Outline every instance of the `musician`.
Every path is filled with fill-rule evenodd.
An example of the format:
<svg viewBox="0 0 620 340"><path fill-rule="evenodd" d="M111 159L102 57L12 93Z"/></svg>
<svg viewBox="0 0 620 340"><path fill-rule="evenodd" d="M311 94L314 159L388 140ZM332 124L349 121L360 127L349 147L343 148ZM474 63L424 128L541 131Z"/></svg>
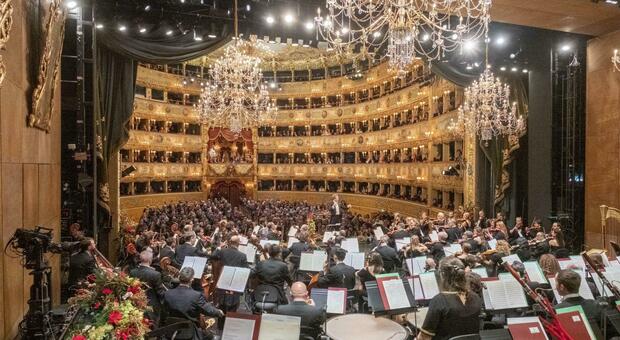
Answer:
<svg viewBox="0 0 620 340"><path fill-rule="evenodd" d="M583 309L586 316L589 320L591 325L600 324L602 309L600 305L594 300L582 298L579 294L579 289L582 277L576 272L567 268L566 270L560 270L556 277L556 290L562 298L562 302L558 303L555 307L556 309L580 305Z"/></svg>
<svg viewBox="0 0 620 340"><path fill-rule="evenodd" d="M313 338L317 338L321 332L324 316L323 310L315 306L314 301L310 298L305 284L301 282L294 282L291 287L291 294L293 297L293 301L291 304L278 306L276 313L281 315L296 316L301 317L302 336L307 335Z"/></svg>
<svg viewBox="0 0 620 340"><path fill-rule="evenodd" d="M298 236L298 242L293 243L290 248L289 260L293 264L293 268L296 269L299 267L299 263L302 253L310 250L311 248L307 241L309 237L308 232L304 231L300 231L297 236Z"/></svg>
<svg viewBox="0 0 620 340"><path fill-rule="evenodd" d="M449 243L453 243L457 241L462 238L463 233L460 227L456 225L454 221L450 220L448 223L446 228L444 229L448 236L447 238L447 242Z"/></svg>
<svg viewBox="0 0 620 340"><path fill-rule="evenodd" d="M428 248L425 245L420 242L420 238L416 235L415 235L411 237L411 241L409 245L405 248L404 252L405 258L409 258L423 256L428 252Z"/></svg>
<svg viewBox="0 0 620 340"><path fill-rule="evenodd" d="M153 308L153 312L146 312L145 315L157 325L159 321L159 315L161 311L161 299L165 291L162 282L162 274L151 267L151 265L153 258L153 254L150 250L145 250L140 253L140 264L135 268L130 271L130 276L137 278L148 286L146 293L149 306Z"/></svg>
<svg viewBox="0 0 620 340"><path fill-rule="evenodd" d="M282 248L277 245L273 245L268 248L269 259L257 263L255 270L255 274L259 281L259 285L270 285L277 288L279 295L276 300L278 304L287 304L287 299L284 288L284 284L286 283L290 286L292 282L287 264L282 259Z"/></svg>
<svg viewBox="0 0 620 340"><path fill-rule="evenodd" d="M345 208L341 203L338 195L334 194L332 197L333 199L330 206L330 224L334 225L335 224L341 224L342 222L342 218Z"/></svg>
<svg viewBox="0 0 620 340"><path fill-rule="evenodd" d="M484 229L485 228L489 227L489 223L487 219L483 210L480 210L478 213L478 218L474 226L477 227Z"/></svg>
<svg viewBox="0 0 620 340"><path fill-rule="evenodd" d="M336 264L330 267L326 264L324 271L319 277L318 287L323 288L336 287L341 288L354 289L356 281L355 276L356 270L352 267L344 263L347 251L341 248L336 248L334 252L333 258Z"/></svg>
<svg viewBox="0 0 620 340"><path fill-rule="evenodd" d="M80 251L70 257L69 273L68 282L70 286L75 285L80 281L84 280L88 275L94 273L96 266L96 262L93 253L95 251L96 247L94 240L88 237L80 241Z"/></svg>
<svg viewBox="0 0 620 340"><path fill-rule="evenodd" d="M376 281L375 275L378 275L384 273L384 266L382 256L377 252L370 252L367 257L367 265L356 273L356 277L359 282L357 285L358 290L362 291L365 296L366 294L366 288L365 283L371 281Z"/></svg>
<svg viewBox="0 0 620 340"><path fill-rule="evenodd" d="M508 231L506 226L503 221L499 220L496 220L495 223L494 233L493 237L497 240L508 240Z"/></svg>
<svg viewBox="0 0 620 340"><path fill-rule="evenodd" d="M208 316L221 318L225 315L223 311L206 302L205 297L202 292L194 290L190 286L194 276L194 270L189 267L184 267L179 273L179 286L164 293L164 307L165 316L191 320L194 324L194 335L193 339L211 339L213 335L204 333L197 325L199 318L201 314Z"/></svg>
<svg viewBox="0 0 620 340"><path fill-rule="evenodd" d="M437 263L442 259L445 257L444 247L448 246L448 241L447 243L448 235L445 231L443 231L438 233L438 241L434 243L433 244L430 248L429 252L429 256L433 257L434 259Z"/></svg>
<svg viewBox="0 0 620 340"><path fill-rule="evenodd" d="M474 334L479 334L479 316L482 304L481 298L476 294L470 290L466 275L465 268L462 262L458 259L451 256L443 259L439 264L440 287L441 293L432 298L429 305L428 312L422 327L419 339L425 340L430 339L449 339L459 335Z"/></svg>
<svg viewBox="0 0 620 340"><path fill-rule="evenodd" d="M177 263L182 265L186 256L205 256L207 255L195 247L191 245L192 242L195 238L195 234L192 232L188 232L183 234L183 235L179 240L179 244L176 248L175 255L176 264Z"/></svg>
<svg viewBox="0 0 620 340"><path fill-rule="evenodd" d="M404 224L400 223L398 225L397 223L396 230L393 232L392 237L394 239L403 239L411 236L409 232L408 231L404 229Z"/></svg>
<svg viewBox="0 0 620 340"><path fill-rule="evenodd" d="M538 259L541 255L549 253L550 248L549 246L549 242L544 233L542 232L538 232L535 238L531 243L534 247L532 250L532 256Z"/></svg>
<svg viewBox="0 0 620 340"><path fill-rule="evenodd" d="M388 246L389 236L385 235L381 237L379 245L373 250L377 252L381 255L383 262L384 266L384 270L389 273L400 269L402 265L398 254L394 248Z"/></svg>
<svg viewBox="0 0 620 340"><path fill-rule="evenodd" d="M535 238L538 232L543 232L542 227L540 223L540 219L536 218L534 218L530 227L526 229L526 237L530 240Z"/></svg>
<svg viewBox="0 0 620 340"><path fill-rule="evenodd" d="M476 254L480 252L482 247L479 241L474 238L474 235L472 231L465 231L463 234L463 240L462 244L469 244L470 246L470 251L472 254Z"/></svg>
<svg viewBox="0 0 620 340"><path fill-rule="evenodd" d="M248 268L249 266L246 254L238 250L239 242L239 236L234 235L227 242L227 246L217 249L212 255L210 259L213 261L219 260L222 266L239 267ZM233 311L233 312L237 310L240 304L240 299L241 293L236 292L222 291L218 291L218 297L217 295L218 305L226 312ZM219 327L223 328L223 322L220 321Z"/></svg>
<svg viewBox="0 0 620 340"><path fill-rule="evenodd" d="M69 226L69 232L71 236L71 242L78 242L84 239L85 238L84 233L79 223L74 223Z"/></svg>
<svg viewBox="0 0 620 340"><path fill-rule="evenodd" d="M165 257L167 257L171 259L171 263L174 268L180 269L182 263L178 263L176 260L176 255L174 247L175 247L176 241L173 237L168 237L165 241L165 245L161 248L159 254L159 258L162 259Z"/></svg>
<svg viewBox="0 0 620 340"><path fill-rule="evenodd" d="M510 244L514 244L516 243L518 239L522 239L525 238L525 233L523 221L522 217L516 217L514 227L510 230L509 235L509 242Z"/></svg>

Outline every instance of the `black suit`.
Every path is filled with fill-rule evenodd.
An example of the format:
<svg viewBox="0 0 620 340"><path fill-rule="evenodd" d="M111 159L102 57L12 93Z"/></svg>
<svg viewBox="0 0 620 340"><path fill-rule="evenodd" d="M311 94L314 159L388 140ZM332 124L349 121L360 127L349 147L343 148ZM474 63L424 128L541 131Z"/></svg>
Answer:
<svg viewBox="0 0 620 340"><path fill-rule="evenodd" d="M405 230L401 230L403 229L397 231L393 234L392 238L396 240L399 239L403 239L411 236L410 233Z"/></svg>
<svg viewBox="0 0 620 340"><path fill-rule="evenodd" d="M170 258L172 266L178 269L181 267L182 263L178 263L176 259L176 255L174 250L167 246L163 248L162 248L159 253L159 258L160 260L166 257Z"/></svg>
<svg viewBox="0 0 620 340"><path fill-rule="evenodd" d="M307 334L315 338L320 334L322 325L324 321L324 317L323 310L315 306L312 306L302 301L294 301L293 303L286 305L282 305L278 307L276 313L278 314L292 316L297 316L301 317L301 326L307 329Z"/></svg>
<svg viewBox="0 0 620 340"><path fill-rule="evenodd" d="M235 248L227 247L215 251L211 257L211 260L219 260L222 266L240 267L247 268L249 267L246 255ZM241 293L236 292L232 294L218 289L217 294L217 298L218 306L226 313L230 311L235 312L238 308L240 304L240 299ZM223 327L221 320L220 321L220 327Z"/></svg>
<svg viewBox="0 0 620 340"><path fill-rule="evenodd" d="M88 275L94 273L96 266L95 258L91 255L89 251L82 251L70 257L70 263L69 276L68 281L70 285L76 285L80 280L84 280Z"/></svg>
<svg viewBox="0 0 620 340"><path fill-rule="evenodd" d="M255 269L255 274L258 278L260 284L264 284L271 285L277 288L279 293L278 302L282 304L287 302L287 298L284 291L284 282L291 284L291 279L287 264L278 259L268 259L264 261L258 262Z"/></svg>
<svg viewBox="0 0 620 340"><path fill-rule="evenodd" d="M199 256L199 253L197 248L193 246L186 242L177 246L176 251L175 258L175 260L181 267L183 263L186 256Z"/></svg>
<svg viewBox="0 0 620 340"><path fill-rule="evenodd" d="M445 230L448 236L447 242L449 243L453 243L457 241L462 237L462 233L460 229L457 227L454 227L450 228L446 228Z"/></svg>
<svg viewBox="0 0 620 340"><path fill-rule="evenodd" d="M356 271L354 268L343 263L338 263L330 268L328 273L320 277L318 282L318 286L322 288L334 287L352 289L355 287L356 280L355 275Z"/></svg>
<svg viewBox="0 0 620 340"><path fill-rule="evenodd" d="M200 313L208 316L219 317L220 315L219 311L210 304L207 303L203 293L186 286L179 286L179 287L169 290L164 293L164 303L167 316L191 320L195 323L198 321ZM201 339L205 336L195 327L195 334L194 339Z"/></svg>
<svg viewBox="0 0 620 340"><path fill-rule="evenodd" d="M435 242L430 249L429 253L430 257L431 255L437 264L438 264L440 260L444 258L445 254L444 247L448 246L449 245L445 242Z"/></svg>
<svg viewBox="0 0 620 340"><path fill-rule="evenodd" d="M381 245L376 248L376 250L381 256L383 260L384 264L384 268L386 272L392 272L396 271L400 269L402 265L400 259L396 250L386 245Z"/></svg>
<svg viewBox="0 0 620 340"><path fill-rule="evenodd" d="M162 298L165 291L162 282L162 274L150 267L140 265L130 271L130 276L137 278L150 287L146 291L146 293L149 305L153 308L152 320L157 322L159 318L159 314L161 310L161 296Z"/></svg>

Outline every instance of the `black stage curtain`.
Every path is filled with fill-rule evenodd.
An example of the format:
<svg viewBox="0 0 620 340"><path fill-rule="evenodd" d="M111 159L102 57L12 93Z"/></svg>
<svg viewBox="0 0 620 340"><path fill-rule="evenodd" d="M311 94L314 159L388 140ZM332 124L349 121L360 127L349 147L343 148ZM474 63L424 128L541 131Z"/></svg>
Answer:
<svg viewBox="0 0 620 340"><path fill-rule="evenodd" d="M111 29L97 30L96 36L95 87L95 118L97 133L96 149L97 153L97 194L99 210L98 231L101 248L108 254L107 238L111 225L109 201L110 193L108 182L108 166L112 157L128 139L128 123L133 111L135 86L138 62L157 64L169 64L180 63L203 56L221 47L231 39L228 25L222 25L217 39L207 39L203 41L195 41L192 33L182 33L172 36L167 36L162 28L145 35L138 35Z"/></svg>

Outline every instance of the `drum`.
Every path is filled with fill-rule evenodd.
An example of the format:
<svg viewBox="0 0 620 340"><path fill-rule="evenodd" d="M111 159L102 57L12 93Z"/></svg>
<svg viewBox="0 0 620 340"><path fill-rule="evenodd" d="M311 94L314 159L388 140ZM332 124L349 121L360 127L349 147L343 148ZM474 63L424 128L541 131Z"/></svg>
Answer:
<svg viewBox="0 0 620 340"><path fill-rule="evenodd" d="M416 327L416 325L419 330L421 328L428 312L428 307L420 307L422 308L418 308L418 311L414 313L408 313L406 316L407 321L411 326L412 327Z"/></svg>
<svg viewBox="0 0 620 340"><path fill-rule="evenodd" d="M362 339L385 340L406 340L408 336L406 329L397 323L389 319L380 317L375 317L369 314L349 314L332 318L327 321L325 332L332 340L357 340Z"/></svg>

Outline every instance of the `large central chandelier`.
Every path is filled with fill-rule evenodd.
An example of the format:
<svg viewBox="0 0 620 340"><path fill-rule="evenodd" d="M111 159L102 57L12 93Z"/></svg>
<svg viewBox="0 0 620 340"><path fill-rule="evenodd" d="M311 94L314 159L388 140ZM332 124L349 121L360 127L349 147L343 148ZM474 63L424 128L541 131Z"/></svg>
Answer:
<svg viewBox="0 0 620 340"><path fill-rule="evenodd" d="M459 109L458 121L456 125L462 130L475 133L486 143L494 137L499 136L514 136L519 135L525 130L525 122L522 117L517 114L517 110L516 103L510 103L510 86L502 83L499 78L495 77L488 66L478 80L473 82L470 86L465 89L465 98L464 103Z"/></svg>
<svg viewBox="0 0 620 340"><path fill-rule="evenodd" d="M614 73L616 70L620 72L620 54L617 48L615 51L614 49L614 53L611 59L612 63L614 66Z"/></svg>
<svg viewBox="0 0 620 340"><path fill-rule="evenodd" d="M469 42L473 42L483 37L487 39L490 16L491 0L327 0L327 14L322 17L320 9L315 19L321 37L328 42L330 46L340 52L348 53L358 50L372 58L387 44L385 56L389 58L390 66L401 71L405 69L417 58L422 57L429 62L441 59L448 52L455 51Z"/></svg>
<svg viewBox="0 0 620 340"><path fill-rule="evenodd" d="M251 43L238 39L237 0L235 0L235 37L233 43L224 50L224 54L213 63L209 70L209 79L204 80L197 109L203 122L208 125L227 128L238 134L242 129L256 127L269 118L277 110L270 99L266 87L263 82L263 76L260 68L261 58L249 55L252 48Z"/></svg>

